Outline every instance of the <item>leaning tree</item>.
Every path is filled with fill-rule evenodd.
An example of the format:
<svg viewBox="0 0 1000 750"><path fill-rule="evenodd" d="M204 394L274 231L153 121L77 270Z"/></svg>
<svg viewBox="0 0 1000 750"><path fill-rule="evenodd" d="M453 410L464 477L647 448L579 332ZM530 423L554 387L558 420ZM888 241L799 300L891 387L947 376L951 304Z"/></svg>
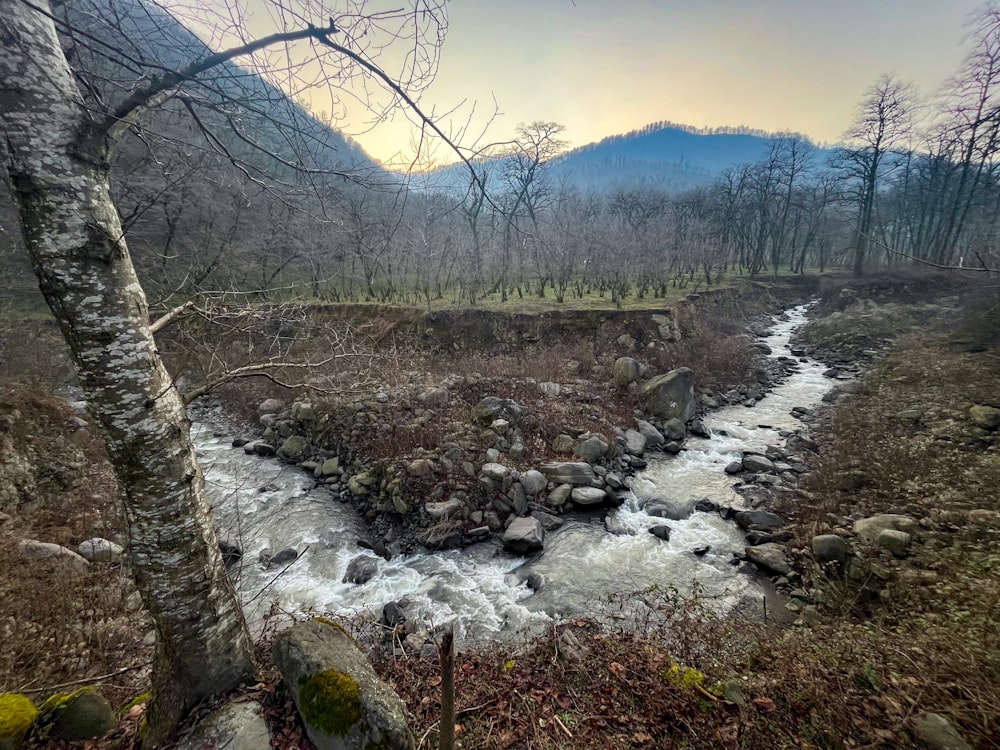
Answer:
<svg viewBox="0 0 1000 750"><path fill-rule="evenodd" d="M433 76L446 23L443 0L413 0L383 11L354 0L335 5L324 0L260 0L251 19L242 0L210 1L164 6L153 0L72 1L0 0L0 156L39 286L71 350L90 411L103 436L125 496L130 566L144 601L155 622L157 637L148 740L154 746L168 737L184 714L203 699L229 690L253 674L249 640L237 597L225 573L209 515L203 479L192 447L184 401L158 354L145 296L130 255L108 181L114 152L128 133L141 137L146 122L155 122L157 109L185 117L203 138L203 144L234 165L249 180L266 187L269 169L276 180L322 183L331 172L354 180L320 147L324 131L306 116L275 117L281 91L303 96L306 83L325 85L325 96L336 104L342 88L357 80L352 95L367 100L379 86L390 94L383 107L406 102L432 130L434 126L415 107L415 97ZM277 135L269 141L261 137L262 122ZM253 28L263 16L270 19L271 29ZM403 53L391 52L402 41Z"/></svg>

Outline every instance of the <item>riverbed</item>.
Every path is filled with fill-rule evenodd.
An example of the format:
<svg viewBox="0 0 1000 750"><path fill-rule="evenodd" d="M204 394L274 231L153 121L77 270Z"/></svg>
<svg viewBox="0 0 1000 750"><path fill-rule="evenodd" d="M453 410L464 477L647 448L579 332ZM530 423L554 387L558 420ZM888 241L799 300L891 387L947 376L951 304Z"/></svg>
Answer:
<svg viewBox="0 0 1000 750"><path fill-rule="evenodd" d="M544 552L530 559L509 555L496 543L484 543L461 550L421 553L385 560L357 545L365 536L365 524L355 510L322 488L314 488L311 476L292 466L247 455L207 421L195 423L192 434L212 497L214 520L223 538L245 550L234 574L250 625L258 627L273 603L285 612L312 611L354 616L366 610L378 618L386 602L403 600L407 616L436 625L455 622L464 636L483 640L554 619L592 615L612 596L653 588L688 595L693 592L721 613L765 595L759 579L738 571L732 557L746 546L741 530L715 512L693 511L686 519L665 521L645 514L644 505L654 497L681 501L708 498L718 505L742 508L745 504L724 468L747 451L761 452L801 425L791 413L793 406L814 407L831 385L820 363L799 358L795 371L754 406L731 406L714 411L703 420L712 435L707 438L688 437L684 451L675 456L650 454L648 468L634 477L625 504L604 518L577 518L547 536ZM788 338L805 321L806 305L788 311L764 339L775 357L791 357ZM349 562L359 555L369 555L378 569L374 577L362 585L342 583ZM276 552L293 547L301 556L290 565L267 568L257 562L260 549ZM671 527L669 542L648 533L650 527L665 523ZM526 584L530 572L536 591Z"/></svg>

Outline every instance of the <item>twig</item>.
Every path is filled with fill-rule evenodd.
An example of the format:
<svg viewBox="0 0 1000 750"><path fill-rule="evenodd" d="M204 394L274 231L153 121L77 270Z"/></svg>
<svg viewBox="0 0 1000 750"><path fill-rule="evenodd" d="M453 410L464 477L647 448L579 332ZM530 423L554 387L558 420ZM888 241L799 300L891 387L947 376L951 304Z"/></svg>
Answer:
<svg viewBox="0 0 1000 750"><path fill-rule="evenodd" d="M569 739L573 739L573 735L557 715L552 715L555 722L562 730L566 734Z"/></svg>
<svg viewBox="0 0 1000 750"><path fill-rule="evenodd" d="M96 677L80 679L41 688L37 688L31 689L26 686L21 688L16 692L23 693L41 693L58 691L63 688L95 683L104 681L130 671L151 667L153 662L147 662L141 664L125 667L110 673Z"/></svg>

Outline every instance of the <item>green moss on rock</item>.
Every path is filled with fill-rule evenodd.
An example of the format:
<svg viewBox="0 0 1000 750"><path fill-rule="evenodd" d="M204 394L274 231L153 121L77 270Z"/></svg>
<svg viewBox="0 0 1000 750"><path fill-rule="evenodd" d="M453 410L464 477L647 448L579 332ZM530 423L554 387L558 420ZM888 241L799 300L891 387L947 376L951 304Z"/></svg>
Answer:
<svg viewBox="0 0 1000 750"><path fill-rule="evenodd" d="M31 700L22 694L16 693L0 694L0 741L9 740L20 741L37 719L38 712Z"/></svg>
<svg viewBox="0 0 1000 750"><path fill-rule="evenodd" d="M335 669L328 669L311 676L303 676L299 681L299 705L303 718L313 726L328 735L342 736L348 733L353 725L359 721L362 715L361 692L358 682L348 674Z"/></svg>
<svg viewBox="0 0 1000 750"><path fill-rule="evenodd" d="M112 708L106 699L91 688L85 687L70 693L58 693L46 700L40 710L41 716L40 723L44 724L48 735L54 738L75 741L96 738L112 730L118 723Z"/></svg>

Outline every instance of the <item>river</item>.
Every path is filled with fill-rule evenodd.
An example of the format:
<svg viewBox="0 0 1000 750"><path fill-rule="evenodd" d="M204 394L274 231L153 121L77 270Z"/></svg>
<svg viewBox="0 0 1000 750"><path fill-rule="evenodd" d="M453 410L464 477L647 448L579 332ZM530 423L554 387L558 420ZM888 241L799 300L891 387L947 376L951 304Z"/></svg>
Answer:
<svg viewBox="0 0 1000 750"><path fill-rule="evenodd" d="M590 615L611 595L657 587L686 594L693 591L721 612L764 595L759 579L739 572L731 563L733 552L741 552L746 544L738 527L714 513L694 512L686 519L666 522L673 531L665 543L648 532L649 527L666 521L646 515L642 505L654 496L680 500L709 498L721 505L743 507L744 501L723 469L745 451L761 451L784 440L779 432L801 426L791 412L794 406L814 407L831 385L820 363L800 359L796 370L754 407L732 406L714 411L703 420L712 434L710 438L689 437L678 456L651 456L647 469L635 477L626 504L609 514L608 526L620 533L610 534L603 523L572 520L547 536L544 553L530 560L509 555L492 542L457 551L419 553L386 561L357 546L365 525L354 510L321 488L313 488L312 478L297 468L247 455L207 422L195 422L192 433L212 497L214 519L222 536L246 551L235 575L251 628L257 627L274 600L286 612L313 611L352 616L367 608L377 616L386 602L406 599L406 614L437 625L455 621L464 636L480 639L513 632L555 618ZM763 340L771 348L773 357L790 356L789 337L805 321L806 305L789 310ZM341 583L349 561L360 554L371 555L379 570L372 580L362 585ZM300 551L309 549L290 566L266 569L256 561L262 547L276 552L291 547ZM523 582L528 571L543 577L544 584L537 593ZM708 552L697 556L693 550L707 546Z"/></svg>

